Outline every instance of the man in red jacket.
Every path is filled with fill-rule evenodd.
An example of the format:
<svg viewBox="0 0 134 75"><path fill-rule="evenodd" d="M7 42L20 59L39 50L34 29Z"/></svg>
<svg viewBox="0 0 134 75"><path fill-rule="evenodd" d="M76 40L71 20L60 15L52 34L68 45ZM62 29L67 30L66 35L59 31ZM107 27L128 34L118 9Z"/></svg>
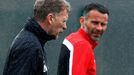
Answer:
<svg viewBox="0 0 134 75"><path fill-rule="evenodd" d="M97 45L98 40L101 38L102 34L106 31L107 27L108 21L109 12L107 8L102 5L95 3L91 3L93 4L86 5L83 11L83 14L80 18L80 22L81 26L77 32L73 33L72 33L64 39L61 49L59 60L58 69L58 75L96 75L96 64L94 54L94 49Z"/></svg>

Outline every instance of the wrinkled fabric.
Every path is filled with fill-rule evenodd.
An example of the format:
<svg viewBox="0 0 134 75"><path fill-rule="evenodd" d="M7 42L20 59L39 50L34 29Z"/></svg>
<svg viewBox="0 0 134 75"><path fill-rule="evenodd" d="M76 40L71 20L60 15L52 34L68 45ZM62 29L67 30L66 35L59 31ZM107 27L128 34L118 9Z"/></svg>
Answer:
<svg viewBox="0 0 134 75"><path fill-rule="evenodd" d="M43 73L44 68L47 64L46 54L44 49L43 47L45 43L49 40L53 39L55 38L51 36L46 33L39 25L34 19L35 18L30 18L26 23L24 28L20 31L13 41L11 46L10 47L9 52L4 69L3 74L4 75L47 75L47 70L44 72Z"/></svg>

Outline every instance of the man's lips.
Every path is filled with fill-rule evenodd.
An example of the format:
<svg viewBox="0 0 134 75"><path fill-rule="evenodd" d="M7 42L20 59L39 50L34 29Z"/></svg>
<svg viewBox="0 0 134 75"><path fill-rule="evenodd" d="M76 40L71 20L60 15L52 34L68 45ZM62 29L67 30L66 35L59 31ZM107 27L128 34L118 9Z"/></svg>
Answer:
<svg viewBox="0 0 134 75"><path fill-rule="evenodd" d="M96 37L101 37L101 33L93 33L93 36Z"/></svg>

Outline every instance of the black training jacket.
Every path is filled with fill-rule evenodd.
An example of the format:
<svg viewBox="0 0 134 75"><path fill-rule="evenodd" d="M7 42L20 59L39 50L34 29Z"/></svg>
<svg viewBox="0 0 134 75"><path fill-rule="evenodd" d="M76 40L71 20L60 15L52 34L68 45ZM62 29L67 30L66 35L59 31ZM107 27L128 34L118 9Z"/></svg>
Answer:
<svg viewBox="0 0 134 75"><path fill-rule="evenodd" d="M35 18L33 18L29 19L26 23L25 26L19 33L13 41L11 47L10 46L9 52L4 69L3 74L4 75L47 75L47 70L48 72L46 63L47 62L46 58L46 54L43 47L45 43L49 40L53 39L55 38L51 36L46 33L39 25L34 19Z"/></svg>

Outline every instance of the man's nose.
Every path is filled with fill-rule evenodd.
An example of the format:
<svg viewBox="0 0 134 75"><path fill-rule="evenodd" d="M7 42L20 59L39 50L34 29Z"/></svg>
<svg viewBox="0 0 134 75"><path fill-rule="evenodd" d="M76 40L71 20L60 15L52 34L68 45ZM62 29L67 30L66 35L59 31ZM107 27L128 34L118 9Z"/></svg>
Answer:
<svg viewBox="0 0 134 75"><path fill-rule="evenodd" d="M101 24L100 24L98 25L97 25L96 29L98 30L102 30L103 28Z"/></svg>
<svg viewBox="0 0 134 75"><path fill-rule="evenodd" d="M67 28L66 22L63 26L63 29L66 30Z"/></svg>

